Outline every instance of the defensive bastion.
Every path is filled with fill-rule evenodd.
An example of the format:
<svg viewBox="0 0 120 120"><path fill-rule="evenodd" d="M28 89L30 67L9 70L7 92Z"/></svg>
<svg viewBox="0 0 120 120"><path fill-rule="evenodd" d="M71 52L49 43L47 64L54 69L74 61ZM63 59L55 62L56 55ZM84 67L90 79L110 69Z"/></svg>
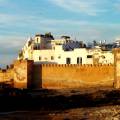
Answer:
<svg viewBox="0 0 120 120"><path fill-rule="evenodd" d="M103 64L87 65L74 64L76 65L70 64L64 64L66 65L60 64L36 64L32 61L30 60L14 61L13 65L11 65L8 69L4 70L0 70L0 82L7 82L13 86L15 88L31 88L36 89L43 88L52 89L71 88L78 88L97 87L111 87L120 88L120 48L116 48L115 50L114 48L114 64L102 65Z"/></svg>

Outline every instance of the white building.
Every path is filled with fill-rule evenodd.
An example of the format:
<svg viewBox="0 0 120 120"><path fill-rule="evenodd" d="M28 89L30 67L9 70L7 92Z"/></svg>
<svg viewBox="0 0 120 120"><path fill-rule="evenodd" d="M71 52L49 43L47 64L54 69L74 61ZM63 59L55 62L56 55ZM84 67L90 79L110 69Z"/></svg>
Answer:
<svg viewBox="0 0 120 120"><path fill-rule="evenodd" d="M95 48L87 49L82 42L75 42L71 40L70 39L69 37L65 36L64 36L60 39L54 39L52 35L49 32L48 34L42 35L36 35L34 39L31 38L27 41L25 45L19 54L18 59L25 59L34 60L34 62L44 63L48 63L65 64L110 64L114 63L114 57L111 51L102 51L101 48Z"/></svg>

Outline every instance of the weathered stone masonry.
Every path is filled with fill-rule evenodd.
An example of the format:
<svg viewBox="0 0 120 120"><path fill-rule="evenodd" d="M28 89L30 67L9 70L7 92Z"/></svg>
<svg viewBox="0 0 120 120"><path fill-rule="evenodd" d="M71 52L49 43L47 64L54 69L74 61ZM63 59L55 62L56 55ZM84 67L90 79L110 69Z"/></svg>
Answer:
<svg viewBox="0 0 120 120"><path fill-rule="evenodd" d="M51 65L43 65L41 66L42 70L39 73L41 72L42 76L41 77L42 83L42 87L45 88L57 88L55 89L62 88L78 88L83 87L102 86L106 86L113 87L114 73L114 66L112 65L55 65L49 64Z"/></svg>

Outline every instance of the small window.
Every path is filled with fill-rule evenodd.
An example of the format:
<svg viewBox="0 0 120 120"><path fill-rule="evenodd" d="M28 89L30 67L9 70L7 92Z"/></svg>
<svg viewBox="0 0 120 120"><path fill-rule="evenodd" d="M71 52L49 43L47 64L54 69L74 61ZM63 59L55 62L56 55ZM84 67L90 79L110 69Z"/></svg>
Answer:
<svg viewBox="0 0 120 120"><path fill-rule="evenodd" d="M77 64L82 64L82 57L77 57Z"/></svg>
<svg viewBox="0 0 120 120"><path fill-rule="evenodd" d="M62 56L58 56L58 59L62 58L60 57Z"/></svg>
<svg viewBox="0 0 120 120"><path fill-rule="evenodd" d="M37 38L37 43L39 39L40 38Z"/></svg>
<svg viewBox="0 0 120 120"><path fill-rule="evenodd" d="M51 60L54 60L54 58L55 57L51 56Z"/></svg>
<svg viewBox="0 0 120 120"><path fill-rule="evenodd" d="M47 60L46 56L44 59Z"/></svg>
<svg viewBox="0 0 120 120"><path fill-rule="evenodd" d="M104 55L100 56L103 58L101 59L105 59L105 56Z"/></svg>
<svg viewBox="0 0 120 120"><path fill-rule="evenodd" d="M92 55L87 55L87 58L92 58Z"/></svg>
<svg viewBox="0 0 120 120"><path fill-rule="evenodd" d="M39 60L41 60L41 57L39 55Z"/></svg>
<svg viewBox="0 0 120 120"><path fill-rule="evenodd" d="M71 58L66 58L66 64L71 64Z"/></svg>
<svg viewBox="0 0 120 120"><path fill-rule="evenodd" d="M79 56L77 59L77 64L79 64Z"/></svg>

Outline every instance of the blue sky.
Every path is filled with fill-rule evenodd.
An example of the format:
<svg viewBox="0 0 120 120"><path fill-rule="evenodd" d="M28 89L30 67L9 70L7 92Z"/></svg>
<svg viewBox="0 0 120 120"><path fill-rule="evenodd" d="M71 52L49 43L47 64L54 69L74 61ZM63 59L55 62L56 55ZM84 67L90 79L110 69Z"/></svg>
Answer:
<svg viewBox="0 0 120 120"><path fill-rule="evenodd" d="M120 0L0 0L0 66L11 63L17 56L19 50L21 49L28 37L33 36L35 35L33 34L40 33L51 32L57 37L58 37L64 34L66 35L70 35L73 39L75 38L78 40L82 40L86 42L89 42L95 40L106 40L109 42L111 42L118 38L120 38Z"/></svg>

